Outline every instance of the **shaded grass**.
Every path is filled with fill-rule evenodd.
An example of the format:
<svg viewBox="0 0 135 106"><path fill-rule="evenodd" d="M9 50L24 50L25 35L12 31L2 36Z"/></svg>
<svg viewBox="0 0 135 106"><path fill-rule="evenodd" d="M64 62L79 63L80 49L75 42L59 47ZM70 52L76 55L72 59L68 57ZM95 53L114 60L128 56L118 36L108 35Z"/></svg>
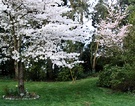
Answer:
<svg viewBox="0 0 135 106"><path fill-rule="evenodd" d="M135 106L135 95L126 93L117 92L113 93L112 91L108 89L100 88L96 86L97 78L87 78L89 79L85 79L76 81L76 83L68 82L25 82L26 85L25 85L29 92L35 92L41 96L40 99L36 100L22 100L14 101L6 100L2 99L3 92L3 88L7 85L13 88L17 83L17 82L9 80L0 80L0 97L1 95L0 102L0 106Z"/></svg>

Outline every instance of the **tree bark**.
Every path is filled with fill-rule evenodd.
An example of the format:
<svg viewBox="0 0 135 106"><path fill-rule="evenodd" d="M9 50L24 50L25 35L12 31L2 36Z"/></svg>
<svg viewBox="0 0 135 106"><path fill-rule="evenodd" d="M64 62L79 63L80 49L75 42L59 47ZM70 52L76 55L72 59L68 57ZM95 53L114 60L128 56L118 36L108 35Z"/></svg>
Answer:
<svg viewBox="0 0 135 106"><path fill-rule="evenodd" d="M17 37L15 31L14 19L11 14L8 14L10 18L11 23L12 21L11 33L13 37L13 38L14 43L13 41L14 51L18 51L18 42ZM17 60L14 61L15 75L15 79L18 80L18 64Z"/></svg>
<svg viewBox="0 0 135 106"><path fill-rule="evenodd" d="M81 24L83 24L83 12L81 12L80 19Z"/></svg>
<svg viewBox="0 0 135 106"><path fill-rule="evenodd" d="M70 72L73 83L75 83L76 78L75 78L73 74L72 69L70 69Z"/></svg>
<svg viewBox="0 0 135 106"><path fill-rule="evenodd" d="M24 94L25 93L24 84L24 74L23 76L24 70L24 65L21 59L21 50L22 36L20 35L21 36L17 36L16 31L16 27L19 27L15 25L16 19L15 17L19 17L17 16L12 16L12 14L11 13L7 13L7 14L9 17L12 25L11 30L11 34L13 37L13 51L14 51L18 52L20 57L16 60L14 60L15 75L15 79L18 80L18 85L19 93L23 93Z"/></svg>
<svg viewBox="0 0 135 106"><path fill-rule="evenodd" d="M24 72L23 74L24 70L24 66L22 62L20 62L22 61L18 62L19 69L18 67L19 71L18 69L18 85L19 93L23 93L24 94L25 93L24 84Z"/></svg>
<svg viewBox="0 0 135 106"><path fill-rule="evenodd" d="M99 42L97 42L96 48L93 60L92 68L92 72L95 73L96 60L96 57L99 45Z"/></svg>

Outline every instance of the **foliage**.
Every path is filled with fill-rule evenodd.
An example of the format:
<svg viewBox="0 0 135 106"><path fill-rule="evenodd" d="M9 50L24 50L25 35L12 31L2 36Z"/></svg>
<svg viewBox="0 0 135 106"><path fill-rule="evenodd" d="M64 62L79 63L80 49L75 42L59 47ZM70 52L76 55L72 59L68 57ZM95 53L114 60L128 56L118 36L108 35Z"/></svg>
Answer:
<svg viewBox="0 0 135 106"><path fill-rule="evenodd" d="M68 41L63 41L64 44L62 46L63 50L69 53L72 52L76 52L81 53L83 49L84 45L84 43L78 42L74 42L70 40L66 40Z"/></svg>
<svg viewBox="0 0 135 106"><path fill-rule="evenodd" d="M81 58L82 61L83 59L84 63L82 64L84 71L85 72L91 71L91 65L90 56L91 58L90 52L89 45L85 47L82 53L80 58Z"/></svg>
<svg viewBox="0 0 135 106"><path fill-rule="evenodd" d="M134 63L135 59L134 52L135 54L135 27L134 26L131 28L130 29L129 37L128 35L124 40L124 46L123 50L124 48L123 52L122 57L123 55L123 60L125 63L132 64Z"/></svg>
<svg viewBox="0 0 135 106"><path fill-rule="evenodd" d="M129 18L128 16L129 23L133 24L134 26L135 24L135 0L129 0L129 8L128 6L129 14Z"/></svg>
<svg viewBox="0 0 135 106"><path fill-rule="evenodd" d="M26 68L25 74L25 78L26 80L39 81L45 81L46 79L46 72L45 68L46 70L46 65L44 61L42 60L38 61L40 62L34 62L30 63L33 65L27 69Z"/></svg>
<svg viewBox="0 0 135 106"><path fill-rule="evenodd" d="M92 26L94 26L96 28L99 23L100 23L101 19L105 19L107 17L108 13L106 6L107 4L103 1L105 0L99 0L95 7L94 6L94 10L92 14Z"/></svg>
<svg viewBox="0 0 135 106"><path fill-rule="evenodd" d="M33 61L31 62L32 66L27 69L26 68L25 75L25 80L30 81L57 81L55 80L60 81L68 81L72 80L72 78L71 73L75 79L79 79L84 78L89 75L85 75L89 73L85 73L83 68L81 64L74 65L76 66L71 69L72 72L69 71L71 70L67 67L59 67L55 66L57 65L53 66L50 59L45 60L47 61L40 60L39 62L35 62Z"/></svg>
<svg viewBox="0 0 135 106"><path fill-rule="evenodd" d="M13 65L14 61L12 60L6 60L8 61L1 62L0 67L1 72L0 70L0 76L5 77L14 78L14 72L15 74L14 70L14 66L13 68L14 64Z"/></svg>
<svg viewBox="0 0 135 106"><path fill-rule="evenodd" d="M96 49L96 45L97 43L93 41L91 42L90 43L90 44L85 45L85 46L81 55L81 58L84 62L82 65L84 69L84 72L91 74L93 73L93 62L94 56ZM98 58L96 54L97 59L95 61L95 72L98 72L102 70L104 64L106 63L107 59L104 59L106 58L101 56L99 57Z"/></svg>
<svg viewBox="0 0 135 106"><path fill-rule="evenodd" d="M69 0L71 8L73 9L66 14L66 15L72 19L74 20L78 20L82 25L84 23L84 19L83 21L84 17L88 18L89 16L89 9L88 8L90 7L88 1L89 0L82 1L84 0Z"/></svg>
<svg viewBox="0 0 135 106"><path fill-rule="evenodd" d="M60 71L59 71L57 76L55 77L57 77L56 80L61 81L68 81L72 80L72 77L76 80L84 77L84 74L82 65L78 65L80 64L76 65L73 69L72 67L71 72L70 69L65 67L66 68L61 68Z"/></svg>
<svg viewBox="0 0 135 106"><path fill-rule="evenodd" d="M110 76L112 72L113 71L109 68L111 67L106 66L105 69L105 71L101 72L99 76L99 80L98 85L104 87L111 87L111 82L110 84L111 79Z"/></svg>
<svg viewBox="0 0 135 106"><path fill-rule="evenodd" d="M78 79L83 78L83 73L84 69L83 69L82 65L77 64L72 70L73 75L75 79Z"/></svg>
<svg viewBox="0 0 135 106"><path fill-rule="evenodd" d="M56 80L59 81L67 81L71 80L71 77L69 69L66 67L65 68L61 68L57 76Z"/></svg>
<svg viewBox="0 0 135 106"><path fill-rule="evenodd" d="M127 64L122 67L116 66L111 66L107 65L104 67L104 71L100 73L102 74L99 75L99 80L98 85L103 87L107 87L111 88L115 90L126 91L131 91L135 90L135 71L134 71L135 69L133 64L132 66Z"/></svg>

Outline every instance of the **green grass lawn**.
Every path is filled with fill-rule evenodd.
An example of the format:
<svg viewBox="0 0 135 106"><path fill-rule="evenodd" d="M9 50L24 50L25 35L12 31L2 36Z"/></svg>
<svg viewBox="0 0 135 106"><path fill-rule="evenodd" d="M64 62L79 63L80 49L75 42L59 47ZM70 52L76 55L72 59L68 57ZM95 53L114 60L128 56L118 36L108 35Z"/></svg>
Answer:
<svg viewBox="0 0 135 106"><path fill-rule="evenodd" d="M35 92L40 95L40 98L37 100L20 100L16 101L6 100L2 99L3 92L3 88L7 85L13 88L17 83L17 82L9 80L0 80L0 106L135 106L135 95L130 93L123 93L117 92L113 93L111 90L107 89L100 88L96 86L97 78L89 78L85 79L76 81L76 83L68 82L25 82L26 85L25 85L28 90L28 91Z"/></svg>

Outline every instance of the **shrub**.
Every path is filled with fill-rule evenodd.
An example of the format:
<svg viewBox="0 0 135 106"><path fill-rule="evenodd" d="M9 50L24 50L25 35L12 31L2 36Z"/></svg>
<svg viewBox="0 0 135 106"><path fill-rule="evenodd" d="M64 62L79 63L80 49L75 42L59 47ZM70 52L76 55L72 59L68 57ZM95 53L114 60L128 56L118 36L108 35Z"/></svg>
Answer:
<svg viewBox="0 0 135 106"><path fill-rule="evenodd" d="M108 87L114 90L125 91L130 91L135 90L135 71L133 66L127 65L122 66L124 67L114 66L110 66L108 65L104 67L104 71L100 73L102 74L99 75L99 78L98 85L102 87Z"/></svg>
<svg viewBox="0 0 135 106"><path fill-rule="evenodd" d="M66 68L61 68L57 76L56 80L61 81L67 81L72 80L72 76L74 79L79 79L83 77L84 76L83 69L82 65L78 65L80 64L76 65L73 69L72 68L70 72L70 69L65 67ZM71 74L72 74L72 75L71 76Z"/></svg>
<svg viewBox="0 0 135 106"><path fill-rule="evenodd" d="M77 64L72 70L74 77L74 78L79 79L83 78L84 74L83 70L84 72L84 70L82 66L82 65Z"/></svg>
<svg viewBox="0 0 135 106"><path fill-rule="evenodd" d="M58 72L56 80L59 81L67 81L71 80L71 77L70 72L68 68L62 68L59 70L59 74Z"/></svg>
<svg viewBox="0 0 135 106"><path fill-rule="evenodd" d="M109 65L107 65L104 67L104 71L100 73L99 78L98 85L102 87L111 87L111 78L112 70Z"/></svg>

